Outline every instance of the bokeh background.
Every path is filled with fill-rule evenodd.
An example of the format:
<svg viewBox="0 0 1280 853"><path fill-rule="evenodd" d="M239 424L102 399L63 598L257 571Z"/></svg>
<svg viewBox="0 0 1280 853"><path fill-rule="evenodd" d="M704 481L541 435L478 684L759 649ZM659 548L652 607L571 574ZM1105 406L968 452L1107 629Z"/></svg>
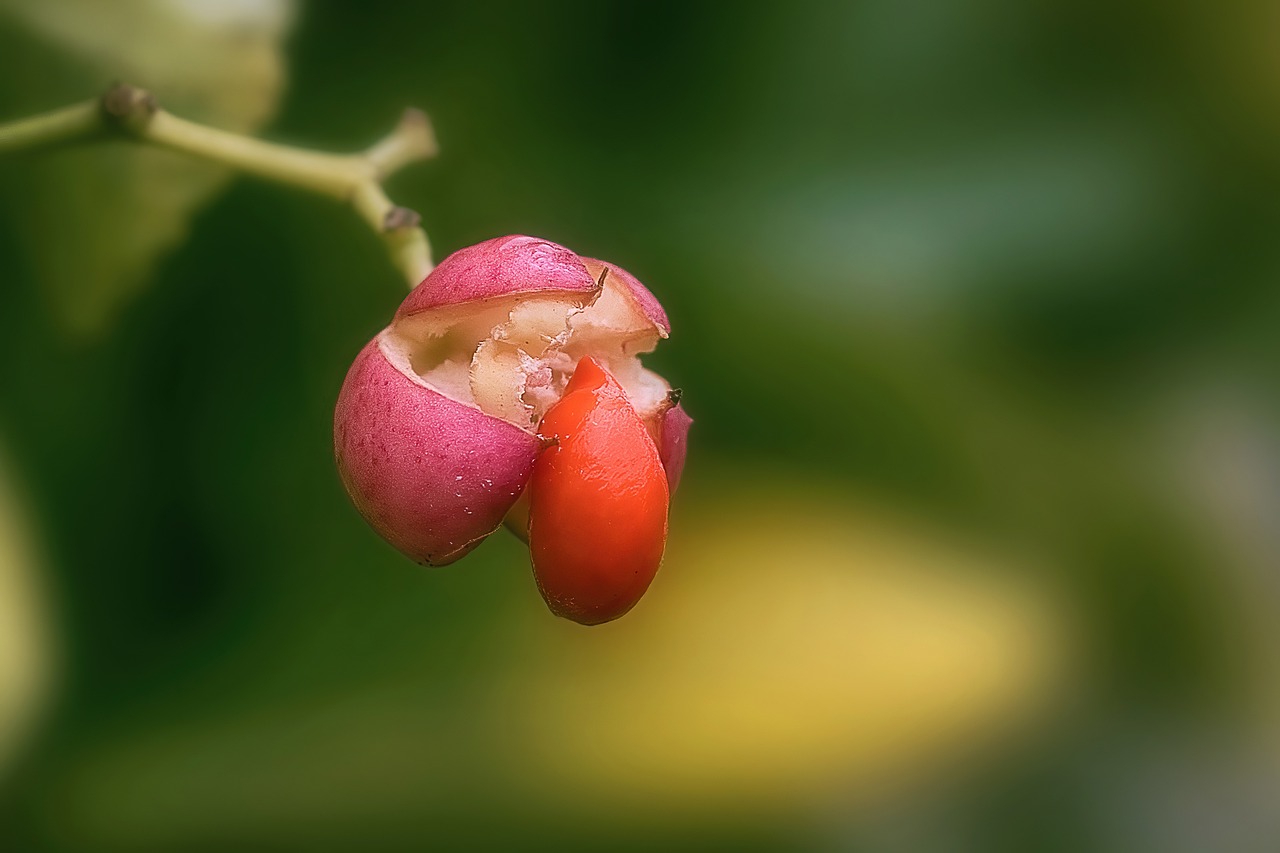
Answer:
<svg viewBox="0 0 1280 853"><path fill-rule="evenodd" d="M623 621L589 630L551 618L538 598L522 545L503 533L450 569L418 569L380 542L347 502L331 462L331 409L350 358L387 320L405 291L374 237L341 205L118 142L0 159L0 850L454 849L1066 850L1263 851L1280 846L1280 193L1280 15L1275 4L962 0L792 0L788 3L346 4L195 0L0 0L0 122L85 99L119 78L149 87L178 114L317 148L354 151L382 135L406 104L431 113L442 154L392 179L390 195L421 212L438 254L502 233L532 233L629 267L664 300L676 332L647 362L681 387L696 424L665 565L647 598Z"/></svg>

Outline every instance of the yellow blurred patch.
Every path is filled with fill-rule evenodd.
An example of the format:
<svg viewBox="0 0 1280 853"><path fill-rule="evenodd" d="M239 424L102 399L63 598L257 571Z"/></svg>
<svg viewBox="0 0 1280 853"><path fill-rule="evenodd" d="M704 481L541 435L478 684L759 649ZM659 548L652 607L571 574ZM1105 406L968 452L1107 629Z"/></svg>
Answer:
<svg viewBox="0 0 1280 853"><path fill-rule="evenodd" d="M701 507L680 507L666 562L649 594L629 616L594 630L543 619L501 690L513 756L534 796L628 808L701 811L725 803L792 805L836 784L842 792L880 789L962 752L1039 706L1064 669L1063 623L1054 598L1028 576L995 571L994 560L951 548L849 505L776 488L726 492Z"/></svg>

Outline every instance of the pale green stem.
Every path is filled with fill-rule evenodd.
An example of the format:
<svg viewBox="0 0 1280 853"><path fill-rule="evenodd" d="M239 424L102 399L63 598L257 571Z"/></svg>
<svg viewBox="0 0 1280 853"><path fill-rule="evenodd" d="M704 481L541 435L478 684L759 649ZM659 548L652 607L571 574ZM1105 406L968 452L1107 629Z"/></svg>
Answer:
<svg viewBox="0 0 1280 853"><path fill-rule="evenodd" d="M412 288L432 269L431 246L415 212L395 205L386 195L380 182L403 166L435 155L436 145L428 119L420 110L408 110L392 132L361 154L340 155L311 151L268 142L197 124L158 108L151 94L131 86L116 85L100 99L0 126L0 154L116 135L190 154L264 179L305 189L345 201L382 238L394 263Z"/></svg>
<svg viewBox="0 0 1280 853"><path fill-rule="evenodd" d="M13 151L39 147L46 147L69 141L84 139L105 130L101 109L96 100L6 124L0 124L0 155Z"/></svg>

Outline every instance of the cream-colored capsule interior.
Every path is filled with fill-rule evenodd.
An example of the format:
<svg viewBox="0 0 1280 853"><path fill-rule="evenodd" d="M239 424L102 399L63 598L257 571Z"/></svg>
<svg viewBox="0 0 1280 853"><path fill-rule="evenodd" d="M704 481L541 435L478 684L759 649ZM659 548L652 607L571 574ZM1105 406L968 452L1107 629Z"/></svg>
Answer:
<svg viewBox="0 0 1280 853"><path fill-rule="evenodd" d="M665 380L642 366L639 356L653 350L662 334L646 317L626 287L600 267L590 270L602 284L593 294L514 297L427 312L394 325L381 338L382 349L399 369L447 396L532 431L552 404L559 400L580 357L594 356L616 377L643 418L660 411L671 388Z"/></svg>

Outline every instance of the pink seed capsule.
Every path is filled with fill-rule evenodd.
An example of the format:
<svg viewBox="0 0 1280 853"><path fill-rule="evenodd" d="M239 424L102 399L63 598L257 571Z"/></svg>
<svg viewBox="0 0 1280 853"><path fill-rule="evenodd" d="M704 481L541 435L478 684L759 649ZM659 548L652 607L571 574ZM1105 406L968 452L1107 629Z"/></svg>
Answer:
<svg viewBox="0 0 1280 853"><path fill-rule="evenodd" d="M363 348L347 374L335 410L335 454L341 478L356 507L381 536L415 561L443 566L465 555L503 523L527 537L527 487L545 443L538 436L538 424L563 397L580 360L588 355L615 377L618 388L650 434L673 492L683 467L690 418L674 402L669 384L638 361L671 331L659 301L636 279L620 268L580 256L557 244L521 235L488 240L451 254L407 296L389 325Z"/></svg>

